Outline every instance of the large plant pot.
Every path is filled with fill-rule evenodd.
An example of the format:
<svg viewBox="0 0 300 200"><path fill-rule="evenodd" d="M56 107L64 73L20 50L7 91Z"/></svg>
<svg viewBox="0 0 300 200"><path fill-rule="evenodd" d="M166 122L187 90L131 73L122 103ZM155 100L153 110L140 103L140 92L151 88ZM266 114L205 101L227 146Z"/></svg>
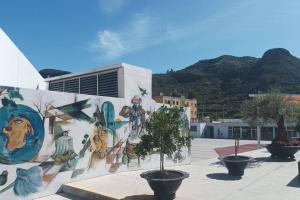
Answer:
<svg viewBox="0 0 300 200"><path fill-rule="evenodd" d="M274 158L278 158L285 159L289 158L293 159L295 158L294 154L298 151L299 147L300 146L290 146L274 144L270 144L265 148L271 153L271 157Z"/></svg>
<svg viewBox="0 0 300 200"><path fill-rule="evenodd" d="M148 171L143 173L139 176L146 179L151 188L154 192L154 195L155 199L160 200L171 200L175 198L177 189L178 189L182 182L182 180L189 177L189 174L185 172L181 171L173 170L165 170L166 174L166 175L162 176L159 170L151 170L153 171Z"/></svg>
<svg viewBox="0 0 300 200"><path fill-rule="evenodd" d="M248 165L251 158L246 156L227 156L223 158L223 161L225 166L228 170L228 173L233 176L242 176L244 175L244 171L245 169Z"/></svg>

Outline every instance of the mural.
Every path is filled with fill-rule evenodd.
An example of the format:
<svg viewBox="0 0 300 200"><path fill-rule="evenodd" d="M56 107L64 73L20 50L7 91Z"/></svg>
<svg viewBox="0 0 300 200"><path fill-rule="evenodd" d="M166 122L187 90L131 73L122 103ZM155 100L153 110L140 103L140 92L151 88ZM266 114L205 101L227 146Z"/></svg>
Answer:
<svg viewBox="0 0 300 200"><path fill-rule="evenodd" d="M0 87L0 199L9 198L14 199L18 197L25 199L31 199L55 193L63 183L72 180L79 180L106 174L138 169L156 167L159 155L154 154L141 161L134 151L134 147L140 140L141 135L145 134L144 123L151 111L159 107L149 96L143 88L139 87L138 95L133 96L129 103L124 99L83 95L45 91L23 89L7 87ZM174 165L174 163L184 163L189 162L189 150L175 154L166 160L166 165ZM183 111L182 116L185 122L181 129L183 134L188 134L189 128L189 120Z"/></svg>

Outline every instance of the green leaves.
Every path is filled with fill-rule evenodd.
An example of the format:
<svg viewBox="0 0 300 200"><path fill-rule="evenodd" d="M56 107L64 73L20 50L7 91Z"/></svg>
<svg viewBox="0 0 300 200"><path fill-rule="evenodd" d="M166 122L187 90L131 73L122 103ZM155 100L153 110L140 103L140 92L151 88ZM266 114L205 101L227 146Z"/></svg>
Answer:
<svg viewBox="0 0 300 200"><path fill-rule="evenodd" d="M146 134L141 137L141 142L135 146L135 150L137 154L143 158L148 154L152 152L154 149L164 154L171 156L175 153L180 151L184 146L190 145L190 138L187 136L182 134L180 131L183 121L180 114L183 112L180 108L174 107L169 108L165 106L162 106L156 111L151 114L149 118L145 123Z"/></svg>

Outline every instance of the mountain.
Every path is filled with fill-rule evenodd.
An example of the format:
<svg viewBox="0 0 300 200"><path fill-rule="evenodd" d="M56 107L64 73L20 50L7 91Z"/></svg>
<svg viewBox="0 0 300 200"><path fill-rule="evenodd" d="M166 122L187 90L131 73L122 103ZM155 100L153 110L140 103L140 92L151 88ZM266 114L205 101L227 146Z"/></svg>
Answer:
<svg viewBox="0 0 300 200"><path fill-rule="evenodd" d="M153 97L160 94L176 96L184 95L188 98L196 98L198 101L198 111L199 115L208 116L215 118L236 118L240 117L239 110L241 103L246 99L250 93L266 92L272 88L279 88L284 93L300 93L300 59L292 55L288 50L281 48L267 50L261 58L256 58L247 56L243 57L237 57L228 55L224 55L213 59L202 60L181 70L175 71L169 71L165 74L153 74Z"/></svg>
<svg viewBox="0 0 300 200"><path fill-rule="evenodd" d="M68 74L72 72L70 72L61 70L53 69L42 69L44 70L40 70L39 72L43 78L48 78L58 76Z"/></svg>

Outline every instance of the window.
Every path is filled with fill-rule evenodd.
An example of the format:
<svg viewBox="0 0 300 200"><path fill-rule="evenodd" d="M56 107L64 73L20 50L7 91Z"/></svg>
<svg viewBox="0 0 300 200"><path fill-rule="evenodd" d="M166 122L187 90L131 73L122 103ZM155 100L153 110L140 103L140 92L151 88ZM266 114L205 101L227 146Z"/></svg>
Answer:
<svg viewBox="0 0 300 200"><path fill-rule="evenodd" d="M233 127L229 126L228 129L228 138L233 138Z"/></svg>
<svg viewBox="0 0 300 200"><path fill-rule="evenodd" d="M251 139L251 128L249 127L242 127L242 134L241 138L246 139Z"/></svg>
<svg viewBox="0 0 300 200"><path fill-rule="evenodd" d="M273 138L273 127L261 127L261 139L264 140L272 140Z"/></svg>
<svg viewBox="0 0 300 200"><path fill-rule="evenodd" d="M197 130L197 126L191 126L191 129L190 130L194 132L198 131Z"/></svg>
<svg viewBox="0 0 300 200"><path fill-rule="evenodd" d="M241 138L241 128L239 127L233 127L233 138Z"/></svg>
<svg viewBox="0 0 300 200"><path fill-rule="evenodd" d="M252 139L256 139L257 137L257 131L256 127L252 127L251 130L251 137Z"/></svg>

